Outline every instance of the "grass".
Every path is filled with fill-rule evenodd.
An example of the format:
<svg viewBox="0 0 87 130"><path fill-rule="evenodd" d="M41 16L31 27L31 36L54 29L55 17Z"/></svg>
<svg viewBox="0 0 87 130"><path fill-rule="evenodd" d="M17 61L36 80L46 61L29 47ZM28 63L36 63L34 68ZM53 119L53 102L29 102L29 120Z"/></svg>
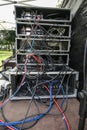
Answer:
<svg viewBox="0 0 87 130"><path fill-rule="evenodd" d="M12 56L12 51L0 50L0 67L2 64L2 60L5 60L11 56ZM1 66L0 69L1 71Z"/></svg>

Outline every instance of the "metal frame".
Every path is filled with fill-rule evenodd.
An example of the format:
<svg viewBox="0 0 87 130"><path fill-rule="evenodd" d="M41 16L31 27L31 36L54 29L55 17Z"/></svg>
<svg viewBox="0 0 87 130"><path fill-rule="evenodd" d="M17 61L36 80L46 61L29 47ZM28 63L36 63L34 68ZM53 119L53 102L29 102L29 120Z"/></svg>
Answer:
<svg viewBox="0 0 87 130"><path fill-rule="evenodd" d="M56 62L57 63L52 63L55 65L65 65L63 64L68 65L69 61L69 54L63 54L65 53L57 54L53 53L51 54L50 55L50 56L54 56L55 57L56 56L60 58L61 56L62 60L64 61L61 63L62 62L58 63L57 62L59 62L57 58ZM23 65L24 67L24 63L22 62L20 62L19 64L18 59L21 59L17 57L19 56L17 55L21 56L22 60L24 55L25 61L26 59L26 54L28 53L18 53L16 56L16 62L18 66ZM42 53L40 53L40 56L48 56L48 54ZM28 65L35 65L35 63L27 63L26 67ZM34 53L31 53L27 55L32 55ZM65 56L66 58L67 59L63 59ZM50 62L49 65L51 65ZM39 65L41 64L40 62ZM43 64L42 63L42 65L43 65Z"/></svg>
<svg viewBox="0 0 87 130"><path fill-rule="evenodd" d="M52 53L53 52L57 53L57 52L61 52L62 53L62 52L69 52L70 51L70 39L47 39L45 40L48 43L49 42L49 43L55 43L55 42L59 44L61 43L62 45L61 45L62 47L61 48L59 48L59 50L57 49L56 50L53 50L53 49L52 50L48 48L48 50L45 49L43 50L41 48L39 51L38 49L35 49L35 51L38 53L38 52L41 52L44 53L48 51L48 52L51 52ZM31 38L28 39L28 38L17 38L15 39L16 42L15 42L15 47L16 47L17 53L19 51L19 52L23 52L25 50L25 51L32 52L28 48L27 49L23 49L21 47L22 46L22 42L25 42L26 40L27 44L28 44L28 41L32 41L33 39ZM44 39L42 38L41 39L35 38L34 41L38 41L39 42L39 41L42 41L43 43ZM66 44L67 47L64 49L64 48L62 48ZM18 46L18 44L21 44L21 45L19 45L20 47L19 48L17 47ZM21 43L20 43L21 42Z"/></svg>
<svg viewBox="0 0 87 130"><path fill-rule="evenodd" d="M65 95L57 95L56 98L73 98L77 96L77 90L79 77L79 73L78 72L73 70L74 69L71 69L67 71L61 71L61 74L58 70L58 72L47 72L46 74L56 75L59 74L64 75L64 74L68 75L72 75L70 76L75 75L74 79L75 77L74 81L75 79L75 81L72 86L73 86L73 91L74 89L73 93ZM32 99L32 97L30 96L24 96L18 97L20 96L15 96L10 100L19 100L28 99ZM19 73L13 72L11 72L10 75L10 81L11 79L11 75L15 75L13 76L18 75L22 75L25 73L21 72L17 72ZM43 99L43 98L46 99L44 98L49 98L49 95L45 95L44 97L43 95L39 97ZM30 72L30 75L38 75L38 72ZM12 93L13 95L12 90L11 88L10 95L11 97ZM38 99L38 97L36 96L33 98ZM39 72L39 74L44 74L41 72Z"/></svg>
<svg viewBox="0 0 87 130"><path fill-rule="evenodd" d="M54 30L54 28L58 29L62 29L61 28L66 30L64 31L66 31L64 35L60 35L62 34L58 35L60 36L53 34L50 36L48 34L47 38L70 38L71 36L71 25L65 24L59 24L61 23L57 24L53 23L52 24L48 23L39 23L39 25L46 27L44 28L48 28L47 31L48 31L49 27L52 27ZM35 23L31 22L32 23L28 22L16 22L16 36L21 37L23 36L26 37L30 36L31 30L31 25L35 25ZM37 33L35 37L39 37L38 38L40 37L43 38L46 36L42 34L37 35ZM25 25L29 30L26 31L24 27ZM34 36L35 35L31 35L32 39ZM22 34L21 31L21 30L23 30Z"/></svg>
<svg viewBox="0 0 87 130"><path fill-rule="evenodd" d="M70 9L65 9L51 8L47 8L39 7L41 8L35 7L31 7L15 6L15 10L16 28L16 42L15 44L17 53L16 54L16 65L17 71L14 72L14 71L10 73L10 80L12 81L11 77L12 73L14 75L16 74L17 76L21 74L23 75L24 73L23 69L21 72L19 69L19 67L24 67L24 63L20 62L22 61L18 62L18 61L20 58L18 55L22 57L23 60L23 56L30 55L34 55L37 54L32 51L26 50L24 50L18 49L17 45L19 44L18 40L33 40L34 37L34 40L40 41L44 40L44 36L43 32L45 31L39 32L39 29L38 32L36 36L32 35L30 35L31 31L31 26L39 23L39 24L42 28L44 27L46 31L45 30L46 36L47 34L46 32L48 31L49 27L55 28L54 30L50 30L51 34L47 36L46 37L45 39L48 43L49 41L56 42L54 41L59 42L59 41L63 42L62 45L64 45L64 40L65 41L67 42L67 49L65 50L60 49L60 50L52 50L49 51L51 57L52 56L56 56L58 60L58 56L62 56L62 57L66 56L65 63L53 63L58 69L54 70L56 71L52 71L45 73L46 74L53 75L53 76L59 74L60 72L61 71L61 75L67 74L72 76L72 78L74 73L75 77L75 81L73 83L74 87L73 88L73 93L65 95L65 97L70 97L68 98L75 97L76 97L77 92L76 87L76 85L78 81L78 72L75 71L68 67L66 72L66 66L64 72L63 70L62 72L60 68L69 64L69 57L70 47L71 29L71 13ZM26 14L27 11L37 10L37 14L35 17L35 13L32 17L36 19L32 19L31 16L21 17L21 16L24 10ZM30 73L27 69L26 76L27 74L34 75L38 75L36 74L43 75L43 71L34 70L36 71L34 71L29 69L30 71ZM46 18L41 16L44 15L52 15L52 13L60 13L60 18L58 19L52 17ZM11 99L13 100L28 99L30 99L33 97L28 95L29 96L24 96L18 97L20 96L13 96L15 97ZM48 54L49 53L43 50L38 50L37 53L38 53L37 55L43 56L41 55L47 56ZM26 68L31 67L29 66L36 65L37 64L29 62L31 63L27 63ZM25 27L23 29L24 32L21 33L21 28L24 26L28 26L27 31ZM47 95L44 96L42 95L39 97L44 98L49 98L49 96ZM10 97L13 93L13 86L12 86L10 94ZM62 93L61 95L57 95L57 98L63 98L63 97ZM36 18L37 16L41 17L41 20L40 20ZM49 67L51 64L52 63L48 63ZM59 31L55 31L56 28ZM43 79L46 80L46 77ZM24 62L26 59L25 57ZM43 12L42 13L42 14L39 13ZM66 17L67 15L68 19ZM42 65L41 62L40 65ZM35 97L36 99L38 98L36 97ZM58 17L57 14L56 16ZM60 29L62 30L59 30ZM55 90L55 87L54 88Z"/></svg>
<svg viewBox="0 0 87 130"><path fill-rule="evenodd" d="M15 19L18 21L24 21L22 20L27 21L28 20L29 21L33 20L32 21L34 20L30 18L30 19L27 17L28 18L24 17L25 18L21 17L23 12L27 13L26 12L32 13L30 12L33 11L33 12L36 11L40 13L41 11L42 15L45 14L43 15L48 15L50 11L50 13L54 14L54 13L58 14L56 13L61 14L60 17L61 15L60 19L54 20L55 19L50 19L50 20L43 17L43 20L42 18L40 22L63 22L67 23L71 22L71 10L69 9L60 8L46 7L48 8L42 7L27 7L21 6L23 7L17 6L15 6ZM69 17L68 18L68 19L65 18ZM49 12L48 11L49 9Z"/></svg>

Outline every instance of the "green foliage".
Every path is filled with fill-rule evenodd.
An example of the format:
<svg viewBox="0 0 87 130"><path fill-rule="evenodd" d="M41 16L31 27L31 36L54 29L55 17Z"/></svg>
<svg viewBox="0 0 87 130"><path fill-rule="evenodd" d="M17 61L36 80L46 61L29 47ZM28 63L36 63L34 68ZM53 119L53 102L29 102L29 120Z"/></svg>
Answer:
<svg viewBox="0 0 87 130"><path fill-rule="evenodd" d="M0 30L0 45L2 46L7 45L11 46L9 45L13 46L15 41L15 31L13 30Z"/></svg>
<svg viewBox="0 0 87 130"><path fill-rule="evenodd" d="M12 56L12 51L0 51L0 67L2 64L2 60L4 60ZM1 71L1 66L0 69Z"/></svg>
<svg viewBox="0 0 87 130"><path fill-rule="evenodd" d="M6 40L9 42L14 42L15 40L15 32L12 30L10 30L6 32L5 39Z"/></svg>

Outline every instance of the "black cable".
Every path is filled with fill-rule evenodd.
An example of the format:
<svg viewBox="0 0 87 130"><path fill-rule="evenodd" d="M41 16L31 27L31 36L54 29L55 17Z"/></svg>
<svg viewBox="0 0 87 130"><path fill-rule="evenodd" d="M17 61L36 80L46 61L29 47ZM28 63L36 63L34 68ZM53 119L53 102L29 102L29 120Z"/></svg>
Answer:
<svg viewBox="0 0 87 130"><path fill-rule="evenodd" d="M66 89L65 93L66 93L65 99L66 101L66 105L64 111L65 112L67 110L68 106L68 95L67 97L68 93L68 90L69 86L68 88L70 77L71 77L73 72L75 71L73 70L71 70L71 72L68 77L67 80L66 85Z"/></svg>
<svg viewBox="0 0 87 130"><path fill-rule="evenodd" d="M50 115L51 115L51 114L50 113Z"/></svg>
<svg viewBox="0 0 87 130"><path fill-rule="evenodd" d="M3 108L1 108L1 114L2 114L3 119L5 120L6 122L11 122L7 119L7 117L5 116ZM38 121L36 121L33 124L27 127L25 127L24 129L21 130L26 130L31 128L37 124ZM31 116L27 117L28 119L29 117L33 117L34 115L31 115ZM19 129L19 127L16 126L16 128L18 128ZM20 121L24 119L22 119ZM35 102L35 101L34 102ZM36 104L36 103L35 104ZM6 128L5 129L6 129Z"/></svg>
<svg viewBox="0 0 87 130"><path fill-rule="evenodd" d="M26 112L25 117L22 124L21 125L21 126L20 130L22 130L24 123L29 112L32 102L33 101L36 90L36 86L33 90L32 97L31 96L31 101L28 106L28 108ZM36 85L38 81L38 77L36 83Z"/></svg>
<svg viewBox="0 0 87 130"><path fill-rule="evenodd" d="M35 121L35 123L28 127L28 128L33 126L37 123ZM4 115L3 114L2 112L3 117L6 119Z"/></svg>
<svg viewBox="0 0 87 130"><path fill-rule="evenodd" d="M43 105L46 105L46 100L48 102L48 99L42 99L42 98L41 99L39 95L41 95L41 93L39 93L39 95L35 94L36 97L38 97L38 100L36 101L41 102ZM40 89L40 92L42 91L43 93L46 96L47 94L45 94L45 92L42 89ZM58 75L58 78L61 72L63 71L61 70ZM53 77L50 77L51 79L54 78L54 76ZM46 76L48 76L49 77L46 73ZM47 104L48 104L48 103ZM48 105L47 105L48 106Z"/></svg>
<svg viewBox="0 0 87 130"><path fill-rule="evenodd" d="M28 106L28 107L24 120L23 118L23 122L20 128L20 130L26 129L22 127L24 127L24 123L27 118L27 115L29 112L33 99L32 99ZM38 120L34 122L33 125L26 127L29 129L36 125L38 122Z"/></svg>
<svg viewBox="0 0 87 130"><path fill-rule="evenodd" d="M47 94L46 92L45 94L45 91L41 89L40 90L39 95L35 94L35 96L39 99L37 101L42 103L42 104L47 106L46 102L48 102L48 100L46 99L41 99L40 96L41 94L42 96L41 91L42 91L45 97ZM60 85L64 84L63 83L64 78L67 72L67 70L63 77L62 79L63 80L59 82L61 82ZM57 95L58 95L61 88L61 86L57 92L56 92L55 97L55 99ZM60 80L59 77L58 75L58 80ZM61 70L60 74L62 72Z"/></svg>
<svg viewBox="0 0 87 130"><path fill-rule="evenodd" d="M26 127L23 127L25 128L21 130L26 130L31 128L35 126L38 122L38 120L34 122L32 122L34 123ZM4 121L9 122L10 122L5 115L4 112L3 108L1 108L1 113L4 120ZM26 118L29 118L35 116L33 115L30 116ZM19 125L18 127L17 125L16 128L20 129ZM22 118L20 121L23 120ZM5 128L5 130L6 130L6 129Z"/></svg>
<svg viewBox="0 0 87 130"><path fill-rule="evenodd" d="M22 126L21 126L20 130L24 130L23 129L25 130L25 128L23 128L25 121L27 118L27 116L30 110L30 108L35 96L36 96L35 93L36 95L37 86L39 86L43 84L44 83L48 83L56 79L57 77L58 79L59 74L55 74L57 75L53 77L49 80L40 82L37 80L39 80L39 76L36 75L37 79L35 84L32 89L31 97L31 101L28 106L28 108L26 112L25 116L23 120ZM50 62L53 68L54 64L54 63L52 58L49 52L47 50L48 56L47 54L48 58L47 56L47 61L42 57L41 59L44 64L45 62L45 65L49 63L46 62ZM35 122L34 123L34 124L28 127L30 128L38 122L39 121ZM30 85L27 86L28 91L31 91L29 89ZM43 75L46 71L47 73L47 70L43 70ZM34 77L30 76L32 77L28 77L28 79L31 78L36 78ZM63 77L61 80L61 85L63 81ZM41 57L41 55L39 54L36 56ZM44 28L38 25L36 26L39 26L39 28ZM35 26L37 24L33 25ZM34 29L35 28L31 29L34 30ZM27 68L27 63L26 66ZM36 99L35 102L36 104ZM35 35L35 34L34 33L34 35ZM36 62L35 61L35 63L36 63ZM38 66L38 63L37 64ZM38 73L39 73L39 72L38 71ZM39 112L39 114L40 114L40 113Z"/></svg>
<svg viewBox="0 0 87 130"><path fill-rule="evenodd" d="M54 65L52 57L49 52L47 52L48 56L47 57L47 61L44 62L47 62L51 63L51 66L47 65L50 67L54 69L55 68ZM42 29L44 28L42 26L38 24L37 26L41 28L39 29L43 28ZM40 55L39 55L40 57L42 56ZM46 29L45 31L47 32ZM36 24L35 23L35 25L36 25ZM33 26L34 26L34 25L33 24ZM46 37L45 36L45 38L46 38ZM44 58L44 60L45 60L45 59ZM47 64L48 64L49 63L47 63Z"/></svg>

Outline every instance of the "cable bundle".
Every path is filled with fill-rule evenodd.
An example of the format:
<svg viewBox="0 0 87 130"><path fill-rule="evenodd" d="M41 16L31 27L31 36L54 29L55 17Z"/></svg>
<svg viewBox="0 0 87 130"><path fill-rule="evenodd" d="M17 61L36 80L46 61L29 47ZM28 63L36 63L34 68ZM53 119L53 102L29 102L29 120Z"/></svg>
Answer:
<svg viewBox="0 0 87 130"><path fill-rule="evenodd" d="M70 41L71 35L70 14L70 10L65 10L54 8L48 8L26 7L22 7L19 6L15 7L16 23L16 62L17 72L11 75L11 95L8 99L3 102L0 108L5 122L0 122L0 126L11 127L8 129L21 130L25 130L31 128L42 118L47 115L56 115L52 113L49 113L53 105L55 104L61 115L65 125L65 130L70 130L70 126L64 112L66 111L67 107L67 102L68 96L72 96L70 97L76 96L75 90L75 86L77 82L76 76L78 72L74 72L74 70L69 67L69 61ZM13 100L13 98L21 99L21 97L30 99L31 99L27 110L24 118L18 121L9 121L6 117L3 109L9 100ZM37 114L27 117L31 107L33 101L37 109ZM37 104L37 102L41 103L47 107L46 111L41 113ZM55 99L59 97L63 98L59 106L58 102ZM66 105L64 110L62 109L64 101L66 101ZM29 124L29 127L25 127L24 124Z"/></svg>
<svg viewBox="0 0 87 130"><path fill-rule="evenodd" d="M15 127L14 129L14 127L15 125L22 124L22 127L24 123L28 123L31 122L36 121L42 118L47 114L49 114L47 113L51 110L52 106L52 103L54 102L56 106L57 106L63 117L63 119L66 125L66 129L69 130L70 130L70 127L66 117L62 109L62 104L61 106L61 107L60 107L55 99L55 98L52 97L52 86L54 81L52 80L53 81L49 81L49 88L43 83L44 84L41 83L45 89L49 92L50 96L49 94L50 98L50 105L48 107L47 111L43 113L30 118L25 119L27 118L25 116L24 120L22 120L14 122L7 122L3 123L5 122L0 123L0 126L5 126L9 128L11 130L12 127L12 130L18 130L20 129ZM6 104L12 97L12 95L10 98L3 102L3 103L0 107L1 110ZM22 86L24 79L24 77L23 77L19 87L17 88L19 89L20 87L21 86ZM32 95L32 101L34 99L35 91ZM15 96L15 95L19 90L17 90L16 91L13 96ZM64 94L64 91L62 87L63 92ZM53 99L53 102L52 101Z"/></svg>

